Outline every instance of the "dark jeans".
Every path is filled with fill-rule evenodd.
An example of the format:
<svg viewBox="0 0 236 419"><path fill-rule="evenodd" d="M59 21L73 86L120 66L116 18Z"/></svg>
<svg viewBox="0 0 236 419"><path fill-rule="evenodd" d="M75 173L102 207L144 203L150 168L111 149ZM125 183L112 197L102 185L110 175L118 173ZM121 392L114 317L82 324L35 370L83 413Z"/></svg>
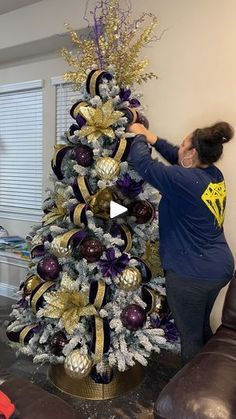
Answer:
<svg viewBox="0 0 236 419"><path fill-rule="evenodd" d="M210 325L210 314L216 298L222 287L226 285L228 281L201 280L186 278L184 279L179 275L171 271L166 271L166 290L168 303L173 315L175 322L180 334L181 344L181 354L183 365L193 358L210 338L213 334Z"/></svg>

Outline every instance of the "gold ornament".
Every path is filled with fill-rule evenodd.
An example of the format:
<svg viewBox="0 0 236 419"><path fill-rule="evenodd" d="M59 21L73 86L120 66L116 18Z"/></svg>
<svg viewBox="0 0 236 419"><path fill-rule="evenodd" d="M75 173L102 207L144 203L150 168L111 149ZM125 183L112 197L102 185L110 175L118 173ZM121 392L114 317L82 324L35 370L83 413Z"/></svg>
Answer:
<svg viewBox="0 0 236 419"><path fill-rule="evenodd" d="M67 247L62 245L62 236L64 235L60 235L56 237L52 240L51 247L50 249L51 253L57 257L67 257L71 255L72 250L69 245L69 247Z"/></svg>
<svg viewBox="0 0 236 419"><path fill-rule="evenodd" d="M119 287L124 290L127 291L131 291L135 290L140 286L141 280L142 279L140 271L135 267L126 267L120 276L119 279Z"/></svg>
<svg viewBox="0 0 236 419"><path fill-rule="evenodd" d="M80 379L85 377L88 376L92 368L93 363L91 358L87 355L81 353L79 349L74 349L70 354L66 356L64 366L64 368L66 372L70 377Z"/></svg>
<svg viewBox="0 0 236 419"><path fill-rule="evenodd" d="M27 277L24 284L23 291L24 296L26 296L30 295L35 288L40 284L42 283L42 281L40 277L36 275L31 275Z"/></svg>
<svg viewBox="0 0 236 419"><path fill-rule="evenodd" d="M146 74L144 71L149 62L146 58L140 59L139 56L141 49L152 41L157 23L157 19L152 13L145 13L133 22L131 18L131 13L121 9L119 5L119 0L111 0L103 4L97 11L91 11L93 18L92 25L89 25L91 32L94 30L94 22L102 22L102 32L99 36L95 35L92 39L82 39L72 28L67 25L72 41L77 50L77 54L73 54L68 50L64 48L61 52L63 57L74 70L65 74L65 80L74 83L76 90L85 79L86 81L87 76L86 69L94 67L106 69L111 65L114 68L117 81L119 85L131 85L135 83L140 83L157 76L151 72ZM150 23L144 27L145 22L149 17Z"/></svg>
<svg viewBox="0 0 236 419"><path fill-rule="evenodd" d="M123 117L123 113L119 111L115 111L113 107L113 102L111 98L102 105L95 108L88 106L80 108L80 114L87 120L87 124L80 129L79 133L79 137L86 137L88 141L93 141L99 139L103 135L107 136L114 140L115 134L113 129L111 126L117 122L119 118Z"/></svg>
<svg viewBox="0 0 236 419"><path fill-rule="evenodd" d="M162 270L159 252L159 241L148 241L146 245L145 253L143 254L141 258L147 265L151 271L152 275L153 278L158 277L163 277L164 275L163 268Z"/></svg>
<svg viewBox="0 0 236 419"><path fill-rule="evenodd" d="M100 178L104 180L110 180L112 179L119 174L120 170L120 166L119 162L114 159L110 157L101 157L99 158L98 158L95 165L95 169L98 176Z"/></svg>
<svg viewBox="0 0 236 419"><path fill-rule="evenodd" d="M103 219L109 219L110 215L110 202L113 201L119 203L119 198L116 193L112 188L107 187L98 191L97 193L92 196L88 202L89 206L91 209L94 215Z"/></svg>

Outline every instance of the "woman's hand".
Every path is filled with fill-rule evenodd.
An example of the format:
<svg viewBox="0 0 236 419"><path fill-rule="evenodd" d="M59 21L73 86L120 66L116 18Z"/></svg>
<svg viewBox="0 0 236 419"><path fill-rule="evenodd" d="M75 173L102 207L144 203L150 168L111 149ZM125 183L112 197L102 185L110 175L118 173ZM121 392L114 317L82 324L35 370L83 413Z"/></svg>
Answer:
<svg viewBox="0 0 236 419"><path fill-rule="evenodd" d="M158 139L158 137L153 133L144 127L145 126L139 123L133 123L135 124L131 124L128 129L129 131L130 132L135 134L136 135L144 135L146 138L148 143L153 145L154 144L155 144Z"/></svg>

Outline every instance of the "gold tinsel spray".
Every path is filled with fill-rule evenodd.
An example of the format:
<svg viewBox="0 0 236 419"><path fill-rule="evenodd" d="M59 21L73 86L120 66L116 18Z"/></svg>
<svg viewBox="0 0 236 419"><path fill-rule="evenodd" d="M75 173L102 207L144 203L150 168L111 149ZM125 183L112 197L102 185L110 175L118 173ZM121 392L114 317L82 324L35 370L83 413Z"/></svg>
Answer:
<svg viewBox="0 0 236 419"><path fill-rule="evenodd" d="M73 70L65 74L65 80L73 83L77 90L87 77L87 70L92 68L105 69L112 67L118 84L121 86L131 85L136 82L140 84L152 78L158 78L154 73L144 71L148 64L147 58L139 59L140 50L154 39L154 33L157 23L157 19L152 13L144 13L137 20L131 21L131 9L125 10L121 8L119 0L103 0L97 4L94 10L89 12L93 21L91 25L89 23L90 35L87 39L83 39L67 24L67 28L69 32L76 51L74 54L66 49L62 49L62 55L69 65ZM150 22L145 25L147 18Z"/></svg>

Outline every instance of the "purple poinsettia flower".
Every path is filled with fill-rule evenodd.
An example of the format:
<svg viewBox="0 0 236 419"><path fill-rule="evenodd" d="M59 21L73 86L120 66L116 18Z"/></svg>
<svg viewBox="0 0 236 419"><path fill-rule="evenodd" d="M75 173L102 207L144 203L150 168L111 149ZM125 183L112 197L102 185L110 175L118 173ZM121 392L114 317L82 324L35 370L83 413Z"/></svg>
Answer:
<svg viewBox="0 0 236 419"><path fill-rule="evenodd" d="M128 101L131 107L139 107L141 104L139 100L135 98L130 98L131 92L131 90L129 89L125 89L121 88L120 91L119 96L122 101Z"/></svg>
<svg viewBox="0 0 236 419"><path fill-rule="evenodd" d="M166 339L173 342L179 339L179 333L177 328L173 321L173 318L171 313L168 314L166 314L161 317L157 315L152 315L150 319L152 327L155 328L160 328L164 331Z"/></svg>
<svg viewBox="0 0 236 419"><path fill-rule="evenodd" d="M132 179L128 173L125 173L123 177L121 179L117 180L116 184L122 193L124 195L133 198L142 192L143 188L142 188L144 181L142 180L138 181L138 182Z"/></svg>
<svg viewBox="0 0 236 419"><path fill-rule="evenodd" d="M113 248L108 248L106 251L106 259L100 259L99 263L103 276L107 277L109 276L113 278L120 274L125 268L128 265L129 261L129 257L124 252L118 259L115 255L115 249Z"/></svg>

